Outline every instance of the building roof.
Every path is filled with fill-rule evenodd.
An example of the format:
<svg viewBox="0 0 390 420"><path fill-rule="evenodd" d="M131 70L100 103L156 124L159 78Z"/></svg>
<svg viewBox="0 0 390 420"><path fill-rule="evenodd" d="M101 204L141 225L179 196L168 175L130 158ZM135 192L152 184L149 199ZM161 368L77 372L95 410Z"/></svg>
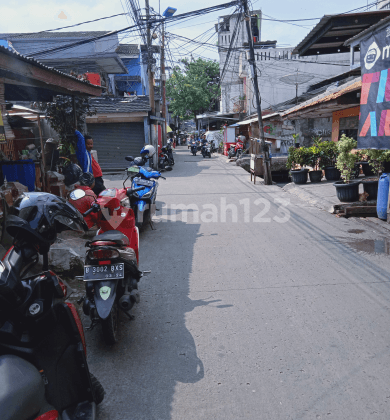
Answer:
<svg viewBox="0 0 390 420"><path fill-rule="evenodd" d="M108 33L110 31L84 31L62 32L51 32L41 31L43 32L27 33L0 33L0 39L6 39L11 41L21 39L36 39L59 38L87 38L100 36Z"/></svg>
<svg viewBox="0 0 390 420"><path fill-rule="evenodd" d="M281 113L281 117L286 117L288 118L290 114L296 113L315 106L336 100L342 96L352 92L361 90L362 84L361 77L358 77L341 86L328 90L324 93L317 96L309 100L289 109ZM341 105L339 106L344 108L354 106L350 104L344 104L345 106ZM355 104L357 107L358 103Z"/></svg>
<svg viewBox="0 0 390 420"><path fill-rule="evenodd" d="M349 52L349 48L344 43L350 38L360 33L384 18L390 15L390 10L379 10L371 12L331 15L325 15L320 21L298 45L294 50L292 54L298 54L303 56Z"/></svg>
<svg viewBox="0 0 390 420"><path fill-rule="evenodd" d="M90 103L92 109L96 109L97 113L122 113L143 112L147 112L151 110L148 96L134 96L130 97L117 97L113 98L109 97L91 98Z"/></svg>
<svg viewBox="0 0 390 420"><path fill-rule="evenodd" d="M390 21L390 16L387 17L381 20L376 24L363 31L357 35L347 40L343 45L348 46L365 38L369 36L373 32L377 29L389 23Z"/></svg>
<svg viewBox="0 0 390 420"><path fill-rule="evenodd" d="M139 53L139 49L138 44L119 44L119 45L116 50L116 53L126 55L138 55Z"/></svg>
<svg viewBox="0 0 390 420"><path fill-rule="evenodd" d="M38 61L33 58L27 57L18 53L14 51L12 51L0 45L0 53L9 56L16 58L19 60L35 66L49 71L60 75L67 78L72 79L77 82L85 85L92 86L88 81L83 81L74 76L64 73L54 68L46 66L46 65ZM97 86L94 87L98 88Z"/></svg>

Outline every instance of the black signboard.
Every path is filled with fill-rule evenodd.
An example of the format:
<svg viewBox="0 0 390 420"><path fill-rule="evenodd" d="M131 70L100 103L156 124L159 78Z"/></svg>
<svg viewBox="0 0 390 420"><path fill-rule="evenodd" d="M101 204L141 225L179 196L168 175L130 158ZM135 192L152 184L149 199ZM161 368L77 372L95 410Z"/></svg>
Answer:
<svg viewBox="0 0 390 420"><path fill-rule="evenodd" d="M362 83L358 139L358 148L363 149L371 148L376 149L390 149L390 40L390 26L373 33L371 37L361 42L361 59Z"/></svg>

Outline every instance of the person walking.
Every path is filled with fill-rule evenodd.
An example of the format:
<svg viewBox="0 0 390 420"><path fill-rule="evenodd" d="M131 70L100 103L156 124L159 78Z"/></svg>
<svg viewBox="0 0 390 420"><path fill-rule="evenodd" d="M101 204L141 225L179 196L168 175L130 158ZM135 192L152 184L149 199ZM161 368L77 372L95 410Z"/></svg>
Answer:
<svg viewBox="0 0 390 420"><path fill-rule="evenodd" d="M104 183L102 176L102 171L100 165L96 161L91 154L93 147L93 140L91 136L87 135L83 136L79 131L75 130L75 133L78 139L77 144L77 150L76 154L79 161L81 167L84 173L92 173L95 179L95 184L93 190L96 195L99 195L102 191L106 189Z"/></svg>

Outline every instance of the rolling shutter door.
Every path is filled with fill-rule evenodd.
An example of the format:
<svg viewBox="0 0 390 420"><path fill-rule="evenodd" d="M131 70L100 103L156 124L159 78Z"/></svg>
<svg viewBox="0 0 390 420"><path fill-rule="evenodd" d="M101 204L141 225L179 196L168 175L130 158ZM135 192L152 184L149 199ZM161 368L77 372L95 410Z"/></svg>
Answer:
<svg viewBox="0 0 390 420"><path fill-rule="evenodd" d="M102 171L123 171L126 167L125 156L131 155L137 157L145 143L144 130L144 123L135 122L133 123L109 123L87 124L88 134L92 136L94 143L94 148L98 154L98 161Z"/></svg>

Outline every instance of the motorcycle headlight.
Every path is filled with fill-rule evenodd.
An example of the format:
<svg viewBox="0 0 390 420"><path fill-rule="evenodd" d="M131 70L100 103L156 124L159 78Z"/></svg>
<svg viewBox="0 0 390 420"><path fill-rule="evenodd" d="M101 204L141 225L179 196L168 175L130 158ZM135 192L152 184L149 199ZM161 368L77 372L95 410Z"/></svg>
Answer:
<svg viewBox="0 0 390 420"><path fill-rule="evenodd" d="M153 189L151 189L151 190L144 194L141 198L150 198L153 192Z"/></svg>

